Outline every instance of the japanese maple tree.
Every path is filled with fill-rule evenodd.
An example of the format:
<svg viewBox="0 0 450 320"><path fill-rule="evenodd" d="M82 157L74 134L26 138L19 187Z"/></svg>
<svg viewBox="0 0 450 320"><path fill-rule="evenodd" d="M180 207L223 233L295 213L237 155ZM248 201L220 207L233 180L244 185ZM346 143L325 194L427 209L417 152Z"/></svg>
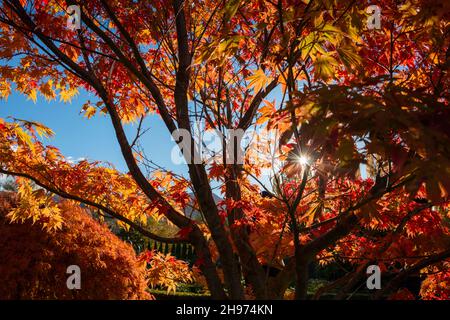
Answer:
<svg viewBox="0 0 450 320"><path fill-rule="evenodd" d="M4 300L13 299L17 300L28 299L78 299L151 299L152 297L147 291L146 268L137 257L131 246L123 242L104 225L93 219L86 210L71 201L64 201L44 207L49 211L58 211L64 223L55 233L54 229L60 220L50 216L33 221L28 219L23 222L16 221L11 223L9 215L17 216L32 209L30 205L45 199L40 197L42 189L32 193L29 183L23 183L18 194L10 192L0 192L0 228L3 240L0 246L0 257L2 262L0 266L2 287L0 291L0 298ZM67 270L70 265L77 265L82 272L81 289L70 290L66 284ZM111 281L112 274L116 281Z"/></svg>
<svg viewBox="0 0 450 320"><path fill-rule="evenodd" d="M448 298L449 267L450 111L448 104L449 31L448 2L423 0L409 1L258 0L242 1L173 0L137 1L118 0L58 1L1 0L0 16L0 95L6 98L14 89L35 100L39 97L68 101L80 90L89 92L97 101L86 101L82 111L89 118L105 113L110 119L129 172L121 172L101 162L82 161L72 164L55 147L44 145L39 136L52 136L52 130L29 119L0 120L0 172L27 179L49 192L86 205L116 219L123 227L131 228L152 239L168 243L189 242L195 247L198 265L214 299L281 298L294 281L296 299L306 299L309 263L343 261L353 266L345 276L316 293L316 297L329 288L341 287L339 298L344 298L365 279L367 265L378 264L391 280L372 297L384 298L397 291L408 276L420 273L426 277L421 293L423 298ZM182 150L187 145L202 146L195 138L196 129L219 131L225 137L233 130L253 133L257 141L245 144L242 164L229 154L224 137L222 152L197 161L198 151L183 153L189 172L189 179L153 166L140 141L145 133L144 120L157 113ZM149 218L165 218L180 229L175 237L162 236L146 227ZM80 7L80 27L68 28L69 6ZM374 5L381 10L378 28L367 21L375 18L367 8ZM33 210L26 218L42 215L58 218L58 211ZM123 126L131 122L138 123L135 137L127 137ZM189 206L201 213L201 221L192 219L184 213ZM280 267L278 275L269 278L266 265ZM223 200L216 204L213 189L217 186ZM188 132L182 139L176 132Z"/></svg>

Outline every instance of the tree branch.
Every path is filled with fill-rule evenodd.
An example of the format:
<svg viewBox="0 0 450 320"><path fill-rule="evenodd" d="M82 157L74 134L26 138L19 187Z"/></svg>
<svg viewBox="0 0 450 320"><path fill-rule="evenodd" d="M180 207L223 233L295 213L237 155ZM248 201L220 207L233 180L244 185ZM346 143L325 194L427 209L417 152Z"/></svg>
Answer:
<svg viewBox="0 0 450 320"><path fill-rule="evenodd" d="M106 213L112 217L116 219L125 223L143 235L151 239L162 242L171 243L180 243L187 242L187 240L179 238L170 238L159 236L142 227L136 223L121 215L117 213L113 210L103 205L81 197L66 192L55 187L50 186L42 182L36 178L26 173L22 173L11 171L0 168L0 173L4 174L18 177L22 177L32 181L41 187L63 198L76 201L98 209Z"/></svg>

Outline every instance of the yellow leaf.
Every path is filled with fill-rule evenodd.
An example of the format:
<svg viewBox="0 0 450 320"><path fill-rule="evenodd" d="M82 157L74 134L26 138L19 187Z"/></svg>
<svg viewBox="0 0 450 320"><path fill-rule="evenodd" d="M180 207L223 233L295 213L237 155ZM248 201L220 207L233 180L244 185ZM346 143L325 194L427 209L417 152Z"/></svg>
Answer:
<svg viewBox="0 0 450 320"><path fill-rule="evenodd" d="M95 107L91 106L89 106L85 109L84 116L87 117L89 119L93 116L95 115L96 111L97 111Z"/></svg>
<svg viewBox="0 0 450 320"><path fill-rule="evenodd" d="M247 88L253 88L255 94L261 90L264 87L272 80L270 77L266 76L263 70L258 68L252 76L250 76L246 79L249 83Z"/></svg>
<svg viewBox="0 0 450 320"><path fill-rule="evenodd" d="M224 9L224 19L225 21L229 21L236 13L240 5L241 0L229 0L231 1L227 1L225 6Z"/></svg>
<svg viewBox="0 0 450 320"><path fill-rule="evenodd" d="M305 60L312 50L311 50L314 46L317 41L316 36L317 36L316 33L312 32L305 37L301 40L297 48L301 50L301 56L302 60Z"/></svg>
<svg viewBox="0 0 450 320"><path fill-rule="evenodd" d="M60 92L60 101L63 101L64 103L69 102L71 102L72 98L76 95L77 95L78 91L76 88L74 89L70 89L64 90L63 88Z"/></svg>
<svg viewBox="0 0 450 320"><path fill-rule="evenodd" d="M35 104L37 100L37 91L36 89L32 89L28 94L28 98L31 99Z"/></svg>
<svg viewBox="0 0 450 320"><path fill-rule="evenodd" d="M4 99L3 98L6 100L10 94L11 92L11 88L9 82L8 82L5 80L0 80L0 99Z"/></svg>
<svg viewBox="0 0 450 320"><path fill-rule="evenodd" d="M217 50L219 55L220 54L221 54L225 52L225 51L232 50L237 48L240 40L241 40L242 37L238 36L233 36L223 40L219 43Z"/></svg>
<svg viewBox="0 0 450 320"><path fill-rule="evenodd" d="M274 102L265 101L266 103L266 105L265 105L259 109L259 111L261 114L261 116L257 119L256 124L261 124L271 119L272 115L276 112L276 108L275 107Z"/></svg>
<svg viewBox="0 0 450 320"><path fill-rule="evenodd" d="M18 126L14 128L14 131L18 139L24 143L28 145L29 148L33 151L34 151L34 146L32 141L30 135L25 132L21 127Z"/></svg>
<svg viewBox="0 0 450 320"><path fill-rule="evenodd" d="M306 225L307 227L313 224L314 221L316 217L317 212L320 207L320 204L315 204L317 205L312 205L304 215L303 214L302 220L306 220Z"/></svg>
<svg viewBox="0 0 450 320"><path fill-rule="evenodd" d="M318 57L314 63L316 77L324 80L328 80L328 79L333 77L335 72L335 71L334 67L338 65L337 61L332 57L329 55L323 55L319 57Z"/></svg>
<svg viewBox="0 0 450 320"><path fill-rule="evenodd" d="M343 47L337 49L340 59L344 64L347 69L350 70L354 67L359 66L361 63L361 57L356 53L354 48L348 47Z"/></svg>
<svg viewBox="0 0 450 320"><path fill-rule="evenodd" d="M49 128L39 123L34 123L36 130L40 137L50 137L54 136L54 131Z"/></svg>

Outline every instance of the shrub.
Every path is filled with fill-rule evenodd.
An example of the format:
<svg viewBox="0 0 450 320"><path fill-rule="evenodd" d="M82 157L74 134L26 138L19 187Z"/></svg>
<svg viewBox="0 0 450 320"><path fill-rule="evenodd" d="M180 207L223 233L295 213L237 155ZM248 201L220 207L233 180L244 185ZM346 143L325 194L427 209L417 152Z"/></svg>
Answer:
<svg viewBox="0 0 450 320"><path fill-rule="evenodd" d="M62 226L56 230L49 231L45 226L45 219L34 221L27 219L20 223L12 223L6 215L19 205L20 201L15 193L1 192L0 197L0 232L2 239L0 246L0 299L147 299L152 297L146 291L145 266L137 258L131 246L122 241L109 231L107 227L97 222L83 209L69 201L63 201L57 204L62 218ZM68 265L79 265L81 272L81 289L68 290L66 283L67 279L70 275L66 273Z"/></svg>

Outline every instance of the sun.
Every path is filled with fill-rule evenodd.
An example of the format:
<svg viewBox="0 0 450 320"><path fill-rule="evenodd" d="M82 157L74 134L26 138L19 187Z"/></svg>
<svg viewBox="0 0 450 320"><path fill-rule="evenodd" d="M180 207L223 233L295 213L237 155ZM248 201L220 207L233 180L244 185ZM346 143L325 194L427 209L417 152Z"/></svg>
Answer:
<svg viewBox="0 0 450 320"><path fill-rule="evenodd" d="M302 155L298 157L298 162L302 165L308 165L309 163L309 158L307 156L303 155Z"/></svg>

